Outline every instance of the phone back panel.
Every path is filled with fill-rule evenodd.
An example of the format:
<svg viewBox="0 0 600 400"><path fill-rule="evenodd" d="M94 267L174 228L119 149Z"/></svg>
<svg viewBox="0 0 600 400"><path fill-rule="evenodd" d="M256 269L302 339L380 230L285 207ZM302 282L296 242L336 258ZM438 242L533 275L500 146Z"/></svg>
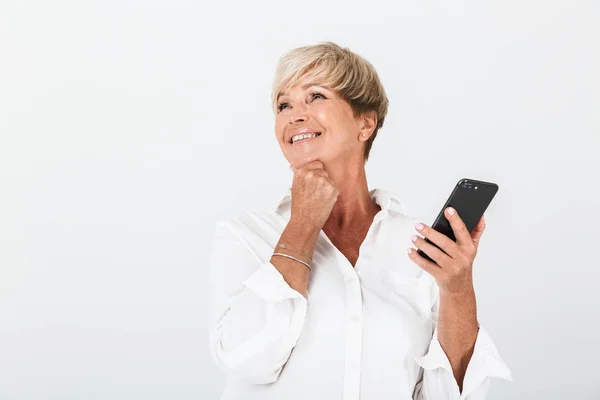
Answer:
<svg viewBox="0 0 600 400"><path fill-rule="evenodd" d="M448 221L445 216L444 211L447 207L453 207L465 224L470 233L472 232L499 189L497 184L467 179L463 179L458 182L432 226L435 229L443 233L455 241L454 233Z"/></svg>
<svg viewBox="0 0 600 400"><path fill-rule="evenodd" d="M494 197L498 190L498 185L494 183L480 181L469 179L461 179L457 184L447 200L432 226L436 230L456 241L454 233L449 222L446 218L444 212L447 207L453 207L465 224L471 234ZM419 254L432 261L432 260L419 250Z"/></svg>

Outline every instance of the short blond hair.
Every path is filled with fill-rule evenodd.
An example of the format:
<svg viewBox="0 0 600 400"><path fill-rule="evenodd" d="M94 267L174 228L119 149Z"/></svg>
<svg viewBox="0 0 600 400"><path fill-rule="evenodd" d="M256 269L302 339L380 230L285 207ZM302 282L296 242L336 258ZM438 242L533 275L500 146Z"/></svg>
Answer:
<svg viewBox="0 0 600 400"><path fill-rule="evenodd" d="M296 82L303 78L311 78L323 85L328 87L347 101L353 111L354 118L368 112L376 112L377 124L372 134L367 141L365 147L364 161L367 162L371 148L379 130L383 125L387 112L389 103L383 86L374 67L366 60L357 54L332 42L322 42L315 45L299 47L292 50L281 57L277 64L272 91L272 103L273 111L277 112L277 105L278 97L288 88L294 86Z"/></svg>

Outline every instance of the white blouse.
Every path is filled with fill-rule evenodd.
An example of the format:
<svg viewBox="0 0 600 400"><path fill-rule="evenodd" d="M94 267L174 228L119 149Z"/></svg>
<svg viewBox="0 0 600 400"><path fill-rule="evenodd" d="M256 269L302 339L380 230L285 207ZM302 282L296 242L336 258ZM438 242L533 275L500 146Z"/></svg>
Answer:
<svg viewBox="0 0 600 400"><path fill-rule="evenodd" d="M411 399L434 400L455 399L484 400L492 376L512 380L510 371L499 355L487 332L480 326L473 353L464 378L462 395L453 375L450 363L437 339L438 287L433 277L409 260L406 252L417 220L406 215L398 199L383 189L370 190L371 197L382 209L377 213L361 246L355 268L321 230L316 244L306 298L290 287L269 260L290 217L291 189L287 193L272 211L245 212L217 222L210 259L210 346L212 357L229 379L220 400L398 400Z"/></svg>

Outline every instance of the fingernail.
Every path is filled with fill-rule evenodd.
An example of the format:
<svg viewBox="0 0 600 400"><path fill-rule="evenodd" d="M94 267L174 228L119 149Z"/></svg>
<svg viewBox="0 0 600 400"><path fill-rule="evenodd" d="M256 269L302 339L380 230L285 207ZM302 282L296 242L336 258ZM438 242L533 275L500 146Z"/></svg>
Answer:
<svg viewBox="0 0 600 400"><path fill-rule="evenodd" d="M411 237L411 241L414 242L416 242L417 238L417 237L416 235L412 235Z"/></svg>
<svg viewBox="0 0 600 400"><path fill-rule="evenodd" d="M412 250L413 252L412 248L408 248L407 251L408 254L412 254Z"/></svg>
<svg viewBox="0 0 600 400"><path fill-rule="evenodd" d="M420 223L417 223L415 226L415 227L417 230L421 230L423 227L424 226Z"/></svg>
<svg viewBox="0 0 600 400"><path fill-rule="evenodd" d="M449 207L448 210L448 214L450 215L454 215L455 211L453 208Z"/></svg>

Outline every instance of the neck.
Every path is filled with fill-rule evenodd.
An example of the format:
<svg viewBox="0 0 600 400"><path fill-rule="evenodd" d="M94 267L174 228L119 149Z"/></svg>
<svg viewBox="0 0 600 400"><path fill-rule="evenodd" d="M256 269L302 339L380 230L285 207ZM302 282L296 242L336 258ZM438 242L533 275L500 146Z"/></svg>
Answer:
<svg viewBox="0 0 600 400"><path fill-rule="evenodd" d="M332 166L325 166L325 170L327 171L330 178L339 191L338 199L333 207L326 225L335 229L342 229L362 224L365 220L369 220L381 209L371 197L369 192L364 165L364 163L356 163L357 167L349 170L347 163L339 168Z"/></svg>

